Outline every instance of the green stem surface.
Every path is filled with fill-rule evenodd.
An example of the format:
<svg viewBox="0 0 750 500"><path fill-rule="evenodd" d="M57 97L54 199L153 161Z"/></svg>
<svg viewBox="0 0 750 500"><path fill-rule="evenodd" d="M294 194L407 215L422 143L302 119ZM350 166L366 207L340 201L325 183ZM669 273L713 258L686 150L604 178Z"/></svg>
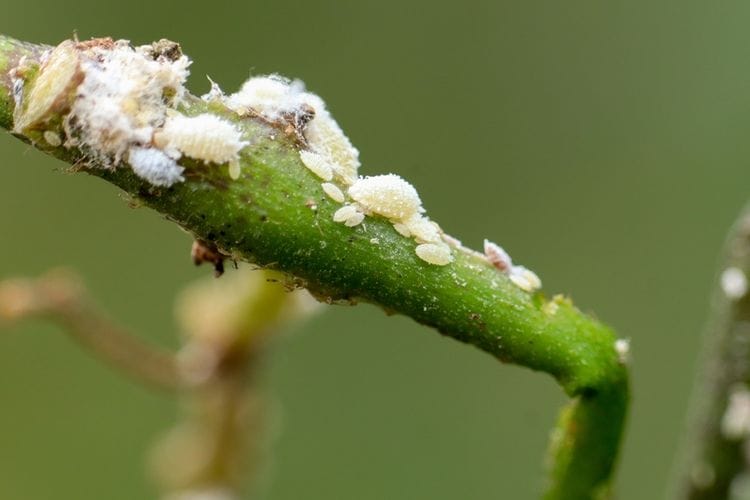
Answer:
<svg viewBox="0 0 750 500"><path fill-rule="evenodd" d="M553 308L541 293L530 294L521 290L500 272L476 255L457 251L454 262L446 266L431 265L416 257L414 241L398 234L387 220L372 216L354 229L332 221L332 214L341 206L326 197L317 178L302 165L296 140L258 118L238 116L221 105L190 97L180 111L189 115L211 112L237 124L252 143L241 152L241 179L230 180L226 167L206 166L199 162L186 162L186 181L167 188L157 188L136 177L128 167L108 171L86 163L78 151L48 146L35 131L20 138L115 185L192 233L195 237L213 244L232 257L283 271L324 301L367 301L388 311L404 314L455 339L470 344L506 362L549 373L559 381L571 399L554 434L547 499L581 500L607 497L624 424L628 398L627 370L614 349L615 336L609 328L585 315L566 300L555 300ZM34 56L39 50L0 35L0 125L12 130L12 98L8 73L22 52Z"/></svg>

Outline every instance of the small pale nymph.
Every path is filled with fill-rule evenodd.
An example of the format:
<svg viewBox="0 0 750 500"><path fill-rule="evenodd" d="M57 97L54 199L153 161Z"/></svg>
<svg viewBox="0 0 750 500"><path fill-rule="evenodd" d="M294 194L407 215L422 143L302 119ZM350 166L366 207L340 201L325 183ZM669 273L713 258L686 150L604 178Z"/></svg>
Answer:
<svg viewBox="0 0 750 500"><path fill-rule="evenodd" d="M364 215L355 205L345 205L336 211L333 215L333 220L336 222L343 222L346 226L351 227L357 226L359 224L364 220Z"/></svg>
<svg viewBox="0 0 750 500"><path fill-rule="evenodd" d="M307 150L302 150L300 153L300 157L305 167L318 177L325 181L331 181L333 177L333 167L324 156Z"/></svg>
<svg viewBox="0 0 750 500"><path fill-rule="evenodd" d="M500 246L486 239L484 241L484 253L486 258L493 266L502 271L508 271L512 266L512 260L509 254Z"/></svg>
<svg viewBox="0 0 750 500"><path fill-rule="evenodd" d="M341 203L345 202L345 198L344 194L339 187L332 183L325 182L321 184L321 186L326 195L334 201Z"/></svg>
<svg viewBox="0 0 750 500"><path fill-rule="evenodd" d="M446 244L425 243L417 246L415 250L416 253L419 258L431 264L442 266L449 264L454 260L450 249Z"/></svg>

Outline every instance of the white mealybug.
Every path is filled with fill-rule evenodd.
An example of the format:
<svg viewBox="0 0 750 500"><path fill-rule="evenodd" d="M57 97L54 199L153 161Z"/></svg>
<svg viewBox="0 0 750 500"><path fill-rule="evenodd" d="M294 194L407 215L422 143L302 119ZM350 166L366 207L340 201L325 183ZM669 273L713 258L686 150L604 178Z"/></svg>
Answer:
<svg viewBox="0 0 750 500"><path fill-rule="evenodd" d="M46 130L48 131L44 131L43 136L44 140L51 146L58 147L62 145L62 140L60 136L57 132L50 130Z"/></svg>
<svg viewBox="0 0 750 500"><path fill-rule="evenodd" d="M735 440L740 440L750 436L750 391L742 384L737 384L730 389L727 407L723 415L721 423L721 433L726 439Z"/></svg>
<svg viewBox="0 0 750 500"><path fill-rule="evenodd" d="M336 222L343 222L357 212L356 206L349 205L345 205L337 210L333 215L333 220Z"/></svg>
<svg viewBox="0 0 750 500"><path fill-rule="evenodd" d="M239 157L239 152L249 143L242 140L242 135L239 129L233 124L212 114L202 114L190 117L179 114L167 118L163 128L154 134L154 142L172 157L181 154L206 162L220 164L237 161Z"/></svg>
<svg viewBox="0 0 750 500"><path fill-rule="evenodd" d="M745 273L740 269L736 267L729 267L722 272L720 279L721 287L727 297L733 300L737 300L745 296L748 290L748 282Z"/></svg>
<svg viewBox="0 0 750 500"><path fill-rule="evenodd" d="M411 233L407 225L403 223L394 223L393 226L396 231L400 234L405 237L410 237Z"/></svg>
<svg viewBox="0 0 750 500"><path fill-rule="evenodd" d="M312 150L323 155L330 160L334 167L334 172L339 180L346 185L350 185L356 181L360 164L359 157L359 151L355 148L326 108L325 104L320 97L306 91L302 96L304 104L311 107L315 113L313 119L305 126L304 136Z"/></svg>
<svg viewBox="0 0 750 500"><path fill-rule="evenodd" d="M404 223L411 236L415 237L419 243L438 243L442 241L441 236L441 232L439 226L427 218L419 214L415 214L408 218Z"/></svg>
<svg viewBox="0 0 750 500"><path fill-rule="evenodd" d="M387 174L358 179L349 189L349 195L367 211L378 214L395 221L403 221L423 211L420 198L415 188L399 176L394 174Z"/></svg>
<svg viewBox="0 0 750 500"><path fill-rule="evenodd" d="M178 182L185 181L182 175L184 168L178 165L175 161L160 150L151 148L132 147L130 148L127 160L135 174L155 186L160 186L169 187Z"/></svg>
<svg viewBox="0 0 750 500"><path fill-rule="evenodd" d="M128 148L150 143L154 133L185 94L184 82L187 77L190 61L184 54L173 60L161 57L154 59L153 46L132 48L126 40L113 43L93 43L86 49L75 48L79 51L80 69L84 77L77 89L70 113L64 121L67 136L73 138L86 149L88 153L107 167L117 166L126 155Z"/></svg>
<svg viewBox="0 0 750 500"><path fill-rule="evenodd" d="M361 212L357 212L354 214L345 221L344 224L349 227L353 227L358 225L363 222L364 218L365 218L365 214Z"/></svg>
<svg viewBox="0 0 750 500"><path fill-rule="evenodd" d="M442 240L450 246L454 247L454 248L458 249L462 248L462 242L456 238L449 235L445 233L442 233L441 236Z"/></svg>
<svg viewBox="0 0 750 500"><path fill-rule="evenodd" d="M305 90L304 84L298 80L293 81L278 75L252 77L244 83L240 90L224 99L225 104L231 109L240 114L254 113L272 122L280 122L286 120L293 120L298 132L302 134L311 153L319 155L339 182L345 185L351 185L357 178L357 172L360 165L358 151L351 143L326 108L325 104L319 96ZM322 161L317 159L308 161L303 157L305 164L317 174L321 167L317 165ZM324 171L323 180L332 180Z"/></svg>
<svg viewBox="0 0 750 500"><path fill-rule="evenodd" d="M238 180L241 174L241 166L239 161L230 161L228 168L228 174L232 180Z"/></svg>
<svg viewBox="0 0 750 500"><path fill-rule="evenodd" d="M336 211L333 215L333 220L336 222L343 222L347 226L352 227L357 225L364 220L364 214L358 210L357 206L351 205L345 205Z"/></svg>
<svg viewBox="0 0 750 500"><path fill-rule="evenodd" d="M626 339L617 339L614 344L614 348L617 355L620 364L627 364L630 359L630 340Z"/></svg>
<svg viewBox="0 0 750 500"><path fill-rule="evenodd" d="M334 184L326 182L321 184L323 191L333 200L339 203L343 203L345 201L345 197L343 193L340 188Z"/></svg>
<svg viewBox="0 0 750 500"><path fill-rule="evenodd" d="M451 263L453 259L450 248L446 244L426 243L417 246L415 250L418 257L423 260L431 264L443 266Z"/></svg>
<svg viewBox="0 0 750 500"><path fill-rule="evenodd" d="M554 300L552 300L545 303L542 307L542 311L546 314L552 316L558 312L559 308L559 304ZM615 349L617 352L618 346L617 341L615 344Z"/></svg>
<svg viewBox="0 0 750 500"><path fill-rule="evenodd" d="M493 266L502 271L508 271L512 266L512 260L509 254L500 246L486 239L484 241L484 253L486 258Z"/></svg>
<svg viewBox="0 0 750 500"><path fill-rule="evenodd" d="M534 292L542 287L542 283L538 276L532 271L522 266L514 266L510 268L509 275L510 280L518 287L527 292Z"/></svg>
<svg viewBox="0 0 750 500"><path fill-rule="evenodd" d="M304 165L314 174L325 181L330 181L333 177L333 167L322 155L306 150L302 150L300 153L300 157Z"/></svg>
<svg viewBox="0 0 750 500"><path fill-rule="evenodd" d="M305 86L299 81L291 82L287 79L279 75L269 75L253 77L249 79L244 83L239 91L226 97L226 105L238 113L245 114L252 111L271 121L281 120L285 114L291 114L302 106L301 98Z"/></svg>

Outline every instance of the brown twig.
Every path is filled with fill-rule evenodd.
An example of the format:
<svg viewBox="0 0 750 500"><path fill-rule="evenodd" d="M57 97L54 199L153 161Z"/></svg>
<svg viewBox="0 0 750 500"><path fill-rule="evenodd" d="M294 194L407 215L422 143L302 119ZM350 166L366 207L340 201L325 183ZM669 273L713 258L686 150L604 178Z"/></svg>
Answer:
<svg viewBox="0 0 750 500"><path fill-rule="evenodd" d="M53 271L37 279L14 279L0 282L0 319L13 321L34 317L49 319L63 327L67 334L98 357L122 372L138 380L160 388L174 390L183 385L178 370L175 356L169 352L146 342L116 324L93 304L80 281L73 273L62 271Z"/></svg>

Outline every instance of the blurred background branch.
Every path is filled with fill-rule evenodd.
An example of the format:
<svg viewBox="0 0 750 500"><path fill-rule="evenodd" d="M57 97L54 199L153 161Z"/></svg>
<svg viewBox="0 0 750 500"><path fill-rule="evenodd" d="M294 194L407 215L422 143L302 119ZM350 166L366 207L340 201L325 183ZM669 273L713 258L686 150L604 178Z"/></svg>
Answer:
<svg viewBox="0 0 750 500"><path fill-rule="evenodd" d="M727 239L713 298L711 316L705 336L702 364L699 368L691 404L689 426L684 434L681 453L677 457L677 470L672 496L675 500L709 500L724 499L737 500L750 497L750 297L747 277L750 272L750 207L746 207L735 222Z"/></svg>
<svg viewBox="0 0 750 500"><path fill-rule="evenodd" d="M241 492L249 487L258 467L257 456L268 441L263 428L264 411L261 393L256 383L257 369L268 339L281 325L314 311L319 305L304 291L291 292L283 287L276 273L251 269L246 266L220 282L212 280L195 284L184 291L178 302L177 313L183 334L183 344L176 356L147 343L114 325L93 305L79 279L69 272L55 271L35 280L17 279L0 282L0 320L15 321L31 318L43 318L60 324L70 336L84 346L99 360L151 387L178 390L182 404L177 423L155 448L151 462L152 471L167 500L194 499L228 500L240 498Z"/></svg>
<svg viewBox="0 0 750 500"><path fill-rule="evenodd" d="M174 355L150 343L116 325L94 305L78 278L70 272L60 270L49 273L37 279L17 279L0 282L0 320L16 321L32 317L41 317L59 324L68 335L97 357L129 376L160 388L173 390L182 386Z"/></svg>
<svg viewBox="0 0 750 500"><path fill-rule="evenodd" d="M262 462L269 440L266 423L269 412L258 383L258 368L266 354L268 339L285 325L315 311L320 305L303 290L290 291L285 288L276 273L244 267L221 280L204 280L183 291L177 302L177 317L183 333L183 344L178 355L181 376L186 388L182 393L181 417L169 434L162 439L154 451L151 462L157 481L170 500L195 498L220 499L242 498L241 491L249 489L258 491L257 477L264 468Z"/></svg>

